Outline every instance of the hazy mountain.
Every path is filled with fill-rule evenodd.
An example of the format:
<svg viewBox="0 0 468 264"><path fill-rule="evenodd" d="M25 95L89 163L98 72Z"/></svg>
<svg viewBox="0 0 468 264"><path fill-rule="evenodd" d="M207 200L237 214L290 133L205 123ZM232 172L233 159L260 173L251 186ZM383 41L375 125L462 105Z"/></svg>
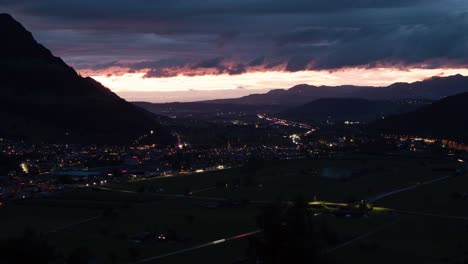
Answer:
<svg viewBox="0 0 468 264"><path fill-rule="evenodd" d="M152 130L160 131L161 128L150 113L127 102L93 79L81 77L70 67L44 47L37 43L30 32L8 14L0 14L0 116L1 120L0 135L15 138L34 140L73 142L126 142L134 139Z"/></svg>
<svg viewBox="0 0 468 264"><path fill-rule="evenodd" d="M337 122L341 122L346 120L351 121L355 121L366 122L378 119L386 116L392 114L407 112L415 109L419 107L419 104L410 104L405 101L373 101L365 99L355 98L324 98L296 107L290 108L278 114L278 116L288 119L303 121L308 121L323 122L329 120Z"/></svg>
<svg viewBox="0 0 468 264"><path fill-rule="evenodd" d="M320 98L361 98L371 100L393 100L409 98L416 99L438 100L444 97L464 92L468 92L468 78L460 75L445 77L433 77L426 80L412 83L397 83L384 87L354 86L313 86L305 84L301 84L288 89L276 89L264 94L256 94L234 99L226 99L206 101L208 103L222 103L241 104L264 105L299 105L307 103Z"/></svg>
<svg viewBox="0 0 468 264"><path fill-rule="evenodd" d="M423 107L411 112L390 117L371 124L370 128L390 134L397 134L435 137L440 138L448 138L468 142L468 113L467 109L468 101L468 93L461 94L448 97L436 102L431 105Z"/></svg>

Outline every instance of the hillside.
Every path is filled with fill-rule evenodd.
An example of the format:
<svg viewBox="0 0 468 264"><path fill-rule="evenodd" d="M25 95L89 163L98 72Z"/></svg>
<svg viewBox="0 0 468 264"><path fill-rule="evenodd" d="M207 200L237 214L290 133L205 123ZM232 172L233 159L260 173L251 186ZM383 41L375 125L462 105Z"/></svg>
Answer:
<svg viewBox="0 0 468 264"><path fill-rule="evenodd" d="M294 120L303 121L308 121L323 122L327 120L338 121L343 121L347 120L352 121L367 122L381 118L391 114L401 113L416 109L419 106L389 101L374 101L356 98L324 98L296 107L290 108L278 114L281 117Z"/></svg>
<svg viewBox="0 0 468 264"><path fill-rule="evenodd" d="M0 136L35 141L103 143L121 143L128 142L152 130L160 131L161 127L150 113L127 102L96 81L91 78L84 78L79 75L59 58L52 55L50 51L35 41L31 33L8 14L0 14L0 94L0 116L2 123L0 130Z"/></svg>
<svg viewBox="0 0 468 264"><path fill-rule="evenodd" d="M304 84L297 85L289 89L276 89L264 94L256 94L234 99L228 99L205 101L209 103L251 104L249 105L282 105L297 106L322 98L361 98L371 100L384 100L415 99L438 100L447 96L454 95L459 93L468 92L468 77L460 75L445 77L433 77L426 80L412 83L397 83L384 87L354 86L347 85L345 86L315 86Z"/></svg>
<svg viewBox="0 0 468 264"><path fill-rule="evenodd" d="M448 97L436 102L431 105L423 107L415 111L404 114L389 117L384 120L371 124L371 128L385 133L433 137L440 138L446 138L468 142L468 114L467 110L468 100L468 93L465 93Z"/></svg>

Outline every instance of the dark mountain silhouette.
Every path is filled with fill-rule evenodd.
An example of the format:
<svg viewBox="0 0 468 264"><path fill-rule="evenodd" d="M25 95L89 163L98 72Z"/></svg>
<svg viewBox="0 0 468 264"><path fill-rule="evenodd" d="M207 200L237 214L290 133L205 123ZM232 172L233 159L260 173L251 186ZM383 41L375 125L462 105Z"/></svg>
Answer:
<svg viewBox="0 0 468 264"><path fill-rule="evenodd" d="M467 109L468 103L468 93L461 94L448 97L436 102L431 105L423 107L411 112L399 115L389 117L384 120L378 121L370 125L371 129L390 134L408 135L432 137L459 140L464 142L468 142L468 113Z"/></svg>
<svg viewBox="0 0 468 264"><path fill-rule="evenodd" d="M323 122L327 120L340 121L346 121L344 120L366 122L376 120L391 114L407 112L415 109L419 107L419 105L403 103L404 102L380 101L374 101L357 98L324 98L296 107L290 108L278 114L278 116L288 119L302 121Z"/></svg>
<svg viewBox="0 0 468 264"><path fill-rule="evenodd" d="M152 130L160 132L161 128L152 114L125 101L93 79L81 77L70 67L44 47L37 43L30 32L8 14L0 14L0 115L1 121L0 136L35 141L72 142L107 143L120 143L128 142ZM166 134L161 131L160 137Z"/></svg>
<svg viewBox="0 0 468 264"><path fill-rule="evenodd" d="M304 84L297 85L289 89L276 89L264 94L254 94L239 98L233 99L225 99L204 101L208 103L226 104L224 103L239 104L264 105L283 105L296 106L307 103L320 98L361 98L371 100L395 100L407 98L417 99L438 100L448 96L464 92L468 92L468 78L461 75L456 75L447 77L433 77L426 80L412 83L397 83L384 87L354 86L349 85L341 86L315 86Z"/></svg>

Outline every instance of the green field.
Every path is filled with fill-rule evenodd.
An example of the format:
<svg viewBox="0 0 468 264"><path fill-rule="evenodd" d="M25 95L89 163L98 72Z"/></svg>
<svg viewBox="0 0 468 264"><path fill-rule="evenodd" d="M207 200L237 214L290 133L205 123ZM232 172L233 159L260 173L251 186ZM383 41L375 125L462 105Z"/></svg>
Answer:
<svg viewBox="0 0 468 264"><path fill-rule="evenodd" d="M114 187L136 191L142 186L156 185L164 188L167 194L182 194L188 188L195 191L216 187L216 182L227 182L231 187L227 189L215 189L198 194L199 196L247 198L254 200L273 200L280 197L284 200L291 200L300 194L312 200L314 196L322 200L343 200L351 198L362 199L404 186L446 175L445 171L434 171L435 168L455 167L454 161L420 159L396 158L382 158L366 156L361 157L335 160L281 160L268 162L257 172L254 181L263 185L263 188L253 187L232 188L231 182L244 172L240 168L219 172L187 175L168 178L158 178L146 181L136 181ZM349 180L340 180L321 177L320 173L323 168L341 168L345 169L366 168L369 170Z"/></svg>
<svg viewBox="0 0 468 264"><path fill-rule="evenodd" d="M53 197L19 201L0 208L0 233L2 238L19 235L27 228L38 230L66 254L77 247L87 247L99 257L116 256L119 263L126 263L175 251L208 242L256 230L256 216L264 203L254 201L273 201L279 197L285 201L294 199L299 193L312 200L315 195L318 199L337 201L353 199L363 199L382 193L453 173L446 168L454 169L456 165L453 161L401 157L383 158L365 156L336 160L294 160L266 162L254 175L255 185L247 187L216 188L216 183L223 182L230 184L245 171L240 168L222 171L136 181L107 186L114 190L79 189ZM363 263L403 260L408 253L414 261L419 259L426 263L436 263L443 259L451 261L463 251L466 242L463 237L467 230L464 221L424 216L400 214L395 215L371 213L369 217L348 219L325 215L318 218L338 234L338 245L368 232L379 231L331 253L329 257L340 262ZM454 193L468 190L468 177L458 176L431 185L426 185L382 199L374 205L402 210L447 215L466 215L466 199L455 197ZM225 243L169 257L149 263L181 263L194 262L215 263L231 263L243 257L247 240L236 240ZM132 243L133 236L144 232L161 232L174 229L185 241ZM244 207L214 208L216 201L170 196L183 194L187 188L195 192L192 196L214 198L245 198L254 202ZM338 168L368 168L363 173L346 180L321 177L322 168ZM165 189L160 193L138 193L142 186L154 186ZM106 217L102 216L102 211L113 209L113 215ZM121 192L124 189L135 193Z"/></svg>

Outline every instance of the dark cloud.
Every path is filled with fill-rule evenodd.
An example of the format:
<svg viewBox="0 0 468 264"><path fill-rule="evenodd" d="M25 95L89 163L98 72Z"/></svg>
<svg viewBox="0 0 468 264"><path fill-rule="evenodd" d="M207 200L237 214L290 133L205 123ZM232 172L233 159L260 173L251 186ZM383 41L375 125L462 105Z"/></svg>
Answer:
<svg viewBox="0 0 468 264"><path fill-rule="evenodd" d="M153 78L170 77L174 77L178 75L178 73L176 72L170 71L166 69L152 69L145 73L146 74L142 77L147 78Z"/></svg>
<svg viewBox="0 0 468 264"><path fill-rule="evenodd" d="M214 58L202 61L192 66L193 69L202 68L216 68L223 67L221 63L223 62L224 58L222 57L216 57L218 58Z"/></svg>
<svg viewBox="0 0 468 264"><path fill-rule="evenodd" d="M252 66L251 67L263 65L264 61L265 61L265 57L263 56L259 57L255 59L254 59L248 63L248 66Z"/></svg>
<svg viewBox="0 0 468 264"><path fill-rule="evenodd" d="M309 64L311 60L309 59L311 58L300 56L297 56L293 57L287 62L286 67L286 71L294 72L308 69Z"/></svg>
<svg viewBox="0 0 468 264"><path fill-rule="evenodd" d="M227 69L227 71L230 75L234 75L241 74L247 72L247 69L245 65L243 64L238 64L232 67Z"/></svg>
<svg viewBox="0 0 468 264"><path fill-rule="evenodd" d="M220 34L217 40L218 46L220 48L224 47L228 42L230 42L237 37L240 33L236 31L229 31Z"/></svg>
<svg viewBox="0 0 468 264"><path fill-rule="evenodd" d="M77 68L98 71L118 67L129 72L146 71L146 78L207 74L240 74L250 71L274 70L295 71L314 69L332 70L348 67L378 67L382 66L436 68L468 64L468 38L462 33L468 30L468 2L463 0L292 0L236 0L169 0L165 1L129 0L66 0L62 1L50 0L0 0L0 8L10 13L32 31L39 41Z"/></svg>

